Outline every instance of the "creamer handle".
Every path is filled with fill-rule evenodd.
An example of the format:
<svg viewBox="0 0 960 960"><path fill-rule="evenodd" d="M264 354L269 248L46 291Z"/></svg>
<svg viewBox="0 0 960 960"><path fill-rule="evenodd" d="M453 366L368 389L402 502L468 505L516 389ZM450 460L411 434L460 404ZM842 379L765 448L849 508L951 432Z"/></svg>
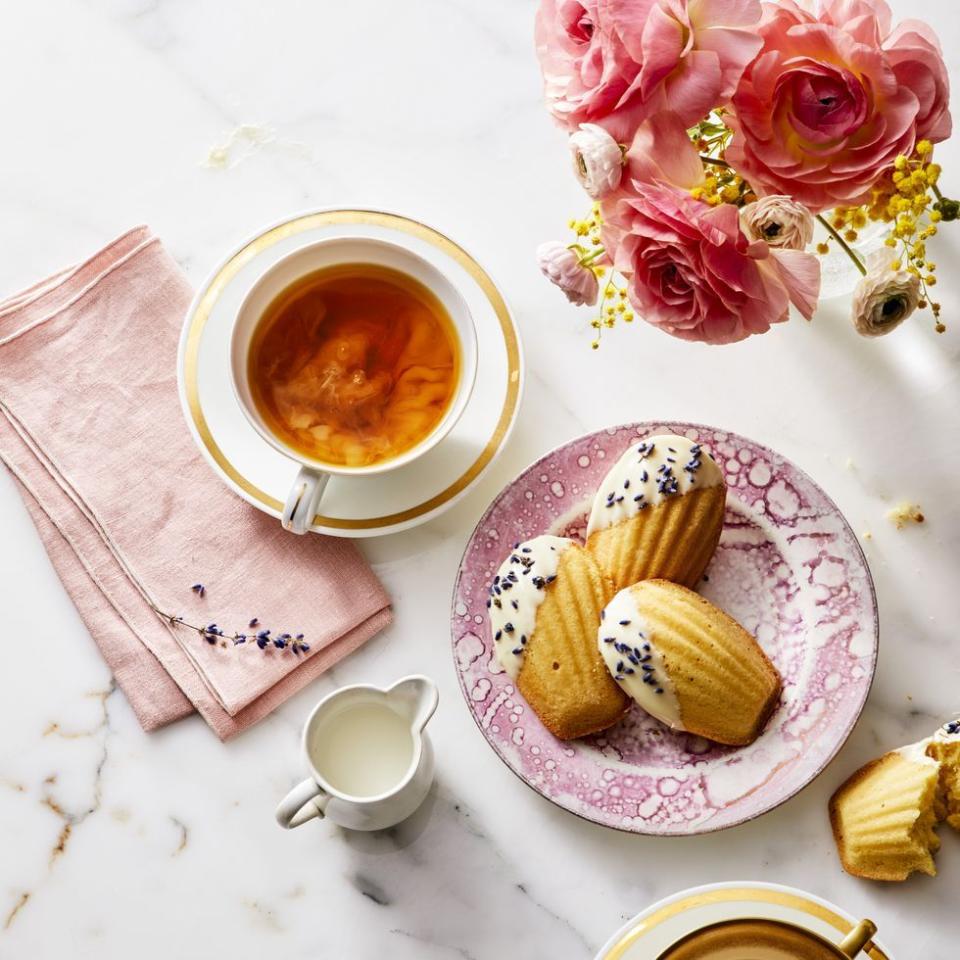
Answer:
<svg viewBox="0 0 960 960"><path fill-rule="evenodd" d="M329 797L315 781L308 779L294 787L280 803L277 808L275 814L277 821L282 827L289 829L299 826L316 817L323 818Z"/></svg>

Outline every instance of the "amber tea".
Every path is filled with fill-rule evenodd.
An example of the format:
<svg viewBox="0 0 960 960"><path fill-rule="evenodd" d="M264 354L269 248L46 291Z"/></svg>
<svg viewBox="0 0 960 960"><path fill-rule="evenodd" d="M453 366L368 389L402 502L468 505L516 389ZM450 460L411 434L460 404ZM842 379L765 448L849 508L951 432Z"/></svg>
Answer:
<svg viewBox="0 0 960 960"><path fill-rule="evenodd" d="M252 397L261 416L274 434L301 455L332 465L363 468L396 458L426 439L442 421L456 395L460 373L460 345L452 320L440 300L420 282L399 271L378 265L348 264L321 269L292 284L267 307L253 335L248 356L248 373Z"/></svg>

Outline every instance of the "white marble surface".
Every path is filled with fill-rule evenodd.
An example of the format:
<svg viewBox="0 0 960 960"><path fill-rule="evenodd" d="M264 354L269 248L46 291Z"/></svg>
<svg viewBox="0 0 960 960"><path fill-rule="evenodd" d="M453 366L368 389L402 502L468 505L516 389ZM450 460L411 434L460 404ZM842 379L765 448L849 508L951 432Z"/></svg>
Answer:
<svg viewBox="0 0 960 960"><path fill-rule="evenodd" d="M589 958L615 927L654 899L687 886L720 879L766 879L802 886L876 918L898 960L951 956L959 936L960 837L945 835L940 877L884 888L844 876L833 851L824 806L833 787L866 758L926 733L960 701L960 652L956 639L960 506L957 498L960 335L960 280L954 277L960 230L937 243L948 334L938 338L922 319L884 342L867 343L854 336L839 305L740 346L718 349L681 344L639 324L610 336L598 354L589 352L585 318L540 281L531 257L535 243L559 232L583 202L566 166L563 140L542 112L531 42L532 0L388 0L241 2L206 0L50 0L5 6L1 66L5 144L0 172L0 287L8 293L91 251L137 221L151 223L195 282L240 237L288 212L310 206L365 203L414 213L450 232L481 257L504 285L519 317L529 354L529 388L520 424L506 453L476 491L440 521L365 547L397 601L397 622L387 633L235 743L223 747L196 718L149 737L140 731L60 586L9 480L0 475L0 579L4 621L0 707L0 957L313 958ZM650 417L708 421L745 433L795 459L832 494L865 541L878 588L882 627L880 668L868 708L848 746L824 775L801 796L753 824L696 840L650 840L611 833L557 810L521 786L485 745L460 699L448 650L447 601L462 545L489 500L517 470L553 444L612 422ZM437 677L443 699L433 727L439 778L432 801L414 823L386 836L350 836L322 823L284 834L271 819L274 803L299 776L296 730L315 699L338 683L362 679L385 681L416 669ZM896 11L939 19L955 82L960 81L960 22L937 0L896 0ZM268 143L235 142L226 169L204 167L203 159L241 123L273 131ZM922 503L929 523L897 533L883 513L903 497ZM944 150L947 184L960 193L960 141ZM685 367L683 392L671 388L675 365Z"/></svg>

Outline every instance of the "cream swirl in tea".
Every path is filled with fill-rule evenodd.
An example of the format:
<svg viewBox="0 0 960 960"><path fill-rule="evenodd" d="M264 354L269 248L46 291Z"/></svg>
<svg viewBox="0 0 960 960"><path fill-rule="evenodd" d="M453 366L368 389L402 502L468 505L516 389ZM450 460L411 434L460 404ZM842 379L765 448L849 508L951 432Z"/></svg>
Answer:
<svg viewBox="0 0 960 960"><path fill-rule="evenodd" d="M255 406L275 435L300 454L333 466L366 467L398 457L427 438L442 421L454 398L460 375L460 349L453 323L439 299L421 283L399 271L371 264L346 264L319 270L290 286L268 306L254 333L248 357L249 382Z"/></svg>

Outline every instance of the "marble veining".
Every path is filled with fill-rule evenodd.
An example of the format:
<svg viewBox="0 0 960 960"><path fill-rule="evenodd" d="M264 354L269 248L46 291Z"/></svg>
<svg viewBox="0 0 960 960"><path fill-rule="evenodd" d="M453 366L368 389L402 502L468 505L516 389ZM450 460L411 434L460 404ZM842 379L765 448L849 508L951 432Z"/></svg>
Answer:
<svg viewBox="0 0 960 960"><path fill-rule="evenodd" d="M849 327L845 302L825 302L811 324L796 321L739 346L717 349L681 343L636 322L607 333L594 353L587 318L541 280L532 251L588 206L570 171L562 137L543 112L532 42L533 0L354 0L349 4L196 0L49 0L6 5L1 75L8 140L0 186L0 289L9 294L88 254L137 222L148 222L197 284L228 250L265 223L311 206L368 204L419 217L449 233L482 261L506 292L523 332L529 373L522 415L505 454L467 499L428 526L363 546L399 605L394 627L235 742L223 747L196 718L149 737L141 732L53 572L10 480L0 471L0 590L4 651L0 692L0 957L163 960L352 958L406 960L589 960L614 929L652 901L690 885L721 880L771 880L803 887L877 920L894 958L943 957L960 937L960 840L944 830L939 876L888 888L843 875L830 838L825 806L831 791L866 760L922 737L956 714L960 682L955 585L960 543L960 506L948 485L960 462L955 436L960 399L960 324L938 338L921 322L866 344ZM627 836L590 824L544 801L521 783L487 747L461 698L449 651L449 597L466 537L501 487L550 448L609 424L654 418L712 423L751 437L798 463L835 500L859 536L877 584L882 635L879 667L866 712L839 758L799 796L753 823L691 841ZM430 729L437 752L438 783L419 815L387 834L358 838L324 823L285 833L273 823L273 805L302 775L296 732L315 700L341 683L389 681L418 670L438 680L442 702ZM937 23L955 86L960 90L960 18L945 16L942 0L890 0L895 18L914 16ZM232 145L225 167L203 165L209 154L245 125L270 132L270 143ZM884 514L902 500L921 504L928 522L898 532ZM960 140L937 149L946 182L960 193ZM944 318L960 317L958 286L943 279ZM953 232L937 238L941 264L957 252ZM549 484L533 477L529 499L550 497Z"/></svg>

